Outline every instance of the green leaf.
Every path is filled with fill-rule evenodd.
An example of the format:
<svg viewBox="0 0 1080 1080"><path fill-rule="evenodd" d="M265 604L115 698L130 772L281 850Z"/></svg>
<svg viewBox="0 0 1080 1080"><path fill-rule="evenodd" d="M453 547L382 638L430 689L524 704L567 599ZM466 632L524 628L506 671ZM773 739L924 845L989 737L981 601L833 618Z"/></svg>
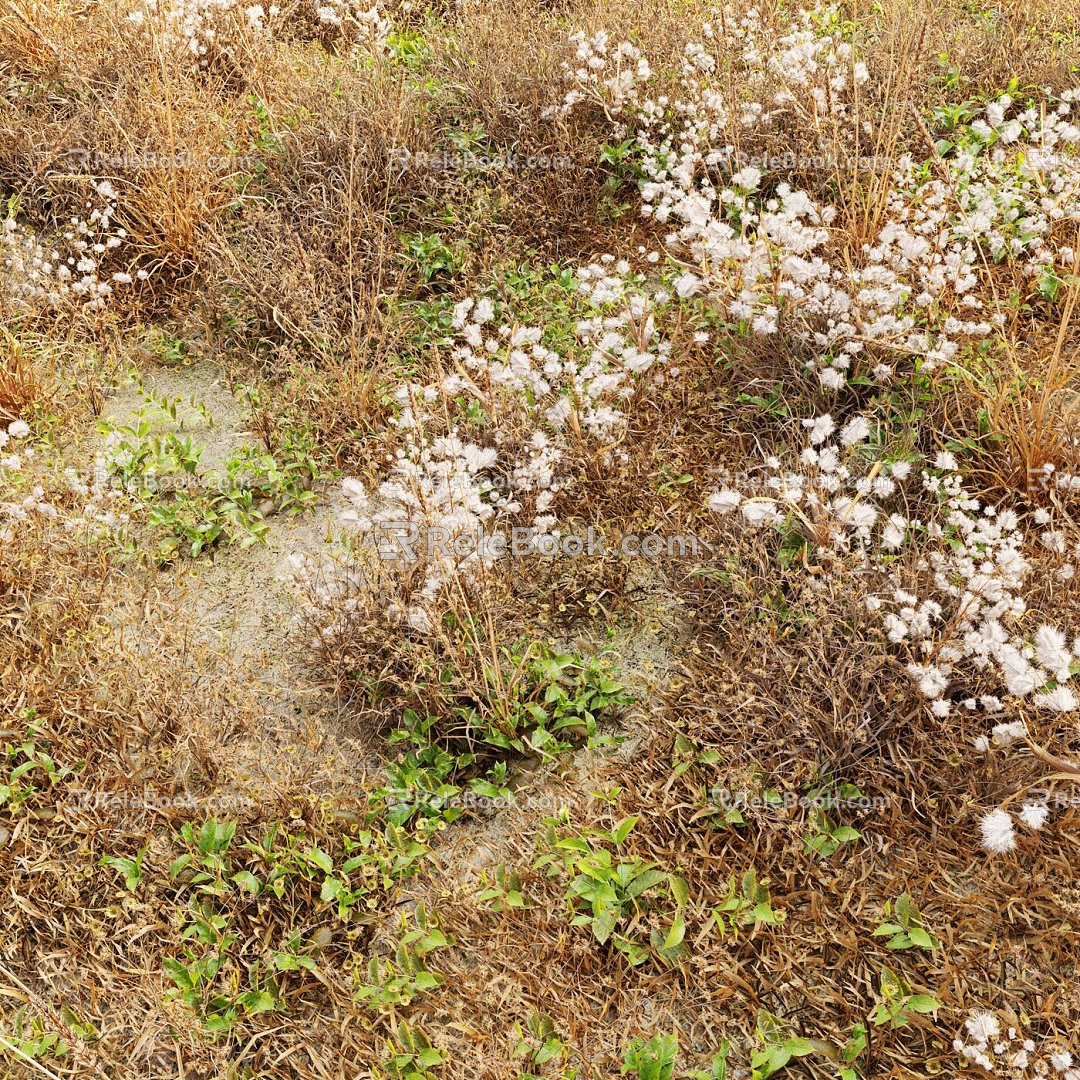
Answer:
<svg viewBox="0 0 1080 1080"><path fill-rule="evenodd" d="M194 985L191 977L186 967L180 962L173 958L165 958L162 962L163 967L166 972L181 989L186 990L192 990Z"/></svg>
<svg viewBox="0 0 1080 1080"><path fill-rule="evenodd" d="M680 908L685 907L689 899L689 888L687 882L682 877L673 874L669 876L669 882L672 895L676 903Z"/></svg>
<svg viewBox="0 0 1080 1080"><path fill-rule="evenodd" d="M115 869L123 874L125 881L125 888L130 892L134 892L142 876L142 861L148 848L144 847L138 850L135 860L121 857L103 856L100 860L99 865Z"/></svg>
<svg viewBox="0 0 1080 1080"><path fill-rule="evenodd" d="M227 1013L223 1014L210 1016L205 1023L206 1030L211 1033L218 1034L223 1034L229 1031L233 1022L233 1017Z"/></svg>
<svg viewBox="0 0 1080 1080"><path fill-rule="evenodd" d="M765 1070L763 1075L768 1076L785 1068L788 1063L791 1059L792 1055L785 1047L770 1047L767 1052L764 1060Z"/></svg>
<svg viewBox="0 0 1080 1080"><path fill-rule="evenodd" d="M241 871L233 875L232 881L253 895L258 895L261 887L259 881L254 875L247 871Z"/></svg>
<svg viewBox="0 0 1080 1080"><path fill-rule="evenodd" d="M636 825L638 821L638 816L632 816L624 819L618 824L612 834L616 845L621 844Z"/></svg>
<svg viewBox="0 0 1080 1080"><path fill-rule="evenodd" d="M903 931L903 927L898 924L892 923L885 923L875 929L872 934L873 937L878 937L898 934Z"/></svg>
<svg viewBox="0 0 1080 1080"><path fill-rule="evenodd" d="M943 1006L934 996L923 994L917 994L911 996L905 1003L904 1007L921 1014L925 1014L932 1013Z"/></svg>
<svg viewBox="0 0 1080 1080"><path fill-rule="evenodd" d="M251 991L240 996L240 1002L249 1015L255 1015L262 1012L274 1010L276 1006L275 999L268 991Z"/></svg>
<svg viewBox="0 0 1080 1080"><path fill-rule="evenodd" d="M680 911L676 915L673 924L664 941L663 948L667 950L676 948L681 944L685 937L686 929L685 922Z"/></svg>
<svg viewBox="0 0 1080 1080"><path fill-rule="evenodd" d="M669 876L665 872L653 869L645 869L630 882L626 889L627 894L633 898L637 898L645 892L663 882Z"/></svg>
<svg viewBox="0 0 1080 1080"><path fill-rule="evenodd" d="M597 941L601 944L606 944L618 920L618 912L609 909L600 913L591 920L591 929Z"/></svg>
<svg viewBox="0 0 1080 1080"><path fill-rule="evenodd" d="M579 837L567 837L555 843L556 848L562 850L576 850L587 854L591 854L591 849L586 841Z"/></svg>
<svg viewBox="0 0 1080 1080"><path fill-rule="evenodd" d="M306 858L326 874L331 874L334 868L332 858L325 852L318 848L311 848L305 854Z"/></svg>
<svg viewBox="0 0 1080 1080"><path fill-rule="evenodd" d="M273 957L275 969L279 971L295 971L301 969L312 971L317 970L317 964L311 957L294 955L282 952L274 952Z"/></svg>
<svg viewBox="0 0 1080 1080"><path fill-rule="evenodd" d="M169 867L169 875L171 879L175 879L179 873L189 865L192 861L192 857L190 853L186 853L173 860Z"/></svg>
<svg viewBox="0 0 1080 1080"><path fill-rule="evenodd" d="M924 929L920 927L912 927L908 932L909 939L918 947L930 950L938 948L938 943L935 938Z"/></svg>
<svg viewBox="0 0 1080 1080"><path fill-rule="evenodd" d="M853 841L862 838L861 832L849 826L842 826L832 831L832 836L834 840L841 842Z"/></svg>
<svg viewBox="0 0 1080 1080"><path fill-rule="evenodd" d="M763 925L775 925L783 921L785 917L783 912L778 913L774 911L768 902L763 902L756 904L753 910L753 918L756 924Z"/></svg>
<svg viewBox="0 0 1080 1080"><path fill-rule="evenodd" d="M785 1041L783 1047L791 1056L798 1057L802 1057L814 1052L814 1046L806 1039L799 1037L794 1037Z"/></svg>
<svg viewBox="0 0 1080 1080"><path fill-rule="evenodd" d="M902 928L906 928L910 922L914 913L914 910L909 893L903 892L897 899L895 907L897 917L902 925Z"/></svg>

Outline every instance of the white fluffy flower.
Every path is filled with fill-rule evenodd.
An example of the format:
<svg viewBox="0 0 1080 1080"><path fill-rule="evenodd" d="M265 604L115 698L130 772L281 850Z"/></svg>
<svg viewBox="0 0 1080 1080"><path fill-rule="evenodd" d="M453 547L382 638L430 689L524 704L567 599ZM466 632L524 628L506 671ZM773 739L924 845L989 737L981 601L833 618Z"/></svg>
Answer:
<svg viewBox="0 0 1080 1080"><path fill-rule="evenodd" d="M1006 811L997 808L983 816L980 821L980 829L983 846L992 853L1005 853L1011 851L1015 848L1015 837L1012 819ZM993 1035L997 1034L996 1020Z"/></svg>
<svg viewBox="0 0 1080 1080"><path fill-rule="evenodd" d="M367 491L364 484L356 478L346 478L342 480L342 490L345 496L359 508L367 508L369 500Z"/></svg>
<svg viewBox="0 0 1080 1080"><path fill-rule="evenodd" d="M808 438L812 445L818 445L825 441L835 430L835 422L830 414L826 414L812 420L803 420L803 426L809 430Z"/></svg>
<svg viewBox="0 0 1080 1080"><path fill-rule="evenodd" d="M838 438L842 446L849 447L865 441L869 437L870 431L869 421L864 416L856 416L845 424Z"/></svg>
<svg viewBox="0 0 1080 1080"><path fill-rule="evenodd" d="M1070 674L1069 669L1072 659L1071 654L1067 647L1065 634L1048 624L1042 624L1035 634L1035 646L1038 662L1053 673L1058 681L1066 681Z"/></svg>
<svg viewBox="0 0 1080 1080"><path fill-rule="evenodd" d="M1036 695L1034 699L1036 705L1059 712L1070 712L1076 709L1078 704L1076 696L1071 688L1059 685L1049 692Z"/></svg>
<svg viewBox="0 0 1080 1080"><path fill-rule="evenodd" d="M691 273L685 273L675 280L674 285L675 290L679 297L684 298L692 296L700 290L702 282L698 276Z"/></svg>
<svg viewBox="0 0 1080 1080"><path fill-rule="evenodd" d="M965 1026L971 1036L980 1046L984 1047L993 1040L997 1038L1000 1033L1000 1023L994 1015L988 1012L980 1011L970 1015L965 1022Z"/></svg>
<svg viewBox="0 0 1080 1080"><path fill-rule="evenodd" d="M733 185L749 191L757 188L762 177L761 171L755 167L751 166L747 166L730 176Z"/></svg>
<svg viewBox="0 0 1080 1080"><path fill-rule="evenodd" d="M1019 720L995 725L992 730L992 735L994 744L1001 747L1005 747L1025 737L1026 729L1023 722Z"/></svg>
<svg viewBox="0 0 1080 1080"><path fill-rule="evenodd" d="M739 492L725 488L712 494L708 501L709 509L720 514L727 514L742 502L742 496Z"/></svg>
<svg viewBox="0 0 1080 1080"><path fill-rule="evenodd" d="M1067 1051L1054 1051L1049 1056L1051 1065L1057 1072L1061 1073L1071 1068L1073 1061L1072 1054Z"/></svg>
<svg viewBox="0 0 1080 1080"><path fill-rule="evenodd" d="M752 526L758 527L772 524L779 519L775 502L767 499L756 499L747 501L742 504L741 511L746 521Z"/></svg>

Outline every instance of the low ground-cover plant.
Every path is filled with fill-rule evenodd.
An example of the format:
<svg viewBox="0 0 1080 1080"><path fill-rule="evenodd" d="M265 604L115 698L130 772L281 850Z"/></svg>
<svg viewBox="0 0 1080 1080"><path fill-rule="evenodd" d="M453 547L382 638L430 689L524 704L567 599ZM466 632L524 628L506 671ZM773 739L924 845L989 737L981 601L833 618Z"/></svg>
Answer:
<svg viewBox="0 0 1080 1080"><path fill-rule="evenodd" d="M49 752L49 741L42 733L40 720L36 719L34 709L25 710L21 718L23 729L21 737L0 742L0 812L13 817L41 808L54 798L57 787L71 780L83 765L79 762L70 766L56 762Z"/></svg>
<svg viewBox="0 0 1080 1080"><path fill-rule="evenodd" d="M745 872L737 885L734 873L729 879L726 897L713 910L714 919L722 934L733 932L737 935L741 928L751 926L755 930L763 926L774 926L784 921L784 913L773 909L770 891L765 882L759 882L755 870L751 868Z"/></svg>
<svg viewBox="0 0 1080 1080"><path fill-rule="evenodd" d="M614 736L602 733L598 724L633 699L603 657L586 659L557 652L540 641L520 641L504 649L498 664L486 669L484 690L474 687L468 705L449 697L457 680L446 671L445 714L420 715L412 709L404 710L404 726L390 735L389 746L406 748L387 764L388 783L375 794L386 807L389 820L401 825L417 816L431 822L456 820L470 807L506 804L514 799L507 785L512 763L529 757L547 762L576 745L602 746L612 743Z"/></svg>
<svg viewBox="0 0 1080 1080"><path fill-rule="evenodd" d="M421 902L412 913L412 918L403 917L400 936L392 956L383 961L377 954L370 957L366 969L357 973L356 999L366 1002L374 1011L392 1010L395 1006L407 1006L419 995L437 989L443 980L442 976L428 967L428 955L453 943L441 931L434 913L430 915Z"/></svg>
<svg viewBox="0 0 1080 1080"><path fill-rule="evenodd" d="M610 942L634 967L644 963L652 956L667 964L676 964L686 953L684 908L688 898L686 883L679 876L622 850L638 819L627 817L608 830L589 828L580 833L562 830L570 823L567 812L545 821L544 841L547 849L534 860L534 867L566 881L566 895L572 925L588 928L596 942L602 946ZM662 896L675 906L664 915L645 918L659 904Z"/></svg>
<svg viewBox="0 0 1080 1080"><path fill-rule="evenodd" d="M274 825L260 837L239 841L236 822L210 819L199 825L185 822L175 840L183 850L168 865L166 879L173 902L179 949L162 957L163 970L172 984L166 999L179 1001L193 1012L208 1037L225 1038L263 1012L280 1010L289 984L326 964L349 959L325 951L336 926L370 926L399 883L416 873L428 849L390 824L341 836L341 849L332 855L302 833ZM405 934L399 947L400 973L379 967L375 985L360 994L374 994L378 1005L405 1001L410 986L415 993L430 988L421 958L428 950L446 942L419 911L420 936ZM158 874L147 869L145 847L133 857L104 855L100 864L123 876L125 888L139 898L158 886ZM265 927L274 927L278 939L268 948Z"/></svg>
<svg viewBox="0 0 1080 1080"><path fill-rule="evenodd" d="M157 535L155 558L162 563L183 554L197 556L223 538L242 547L266 539L268 513L295 514L316 501L314 462L305 454L281 462L273 455L244 445L230 454L222 471L202 471L199 464L204 450L185 434L178 413L179 402L152 400L150 407L140 411L131 422L102 421L101 428L106 437L106 449L98 469L114 476L118 487L147 512L147 521ZM180 431L160 430L162 420L179 424Z"/></svg>
<svg viewBox="0 0 1080 1080"><path fill-rule="evenodd" d="M885 906L885 921L873 930L873 937L888 937L886 945L889 949L898 951L914 948L933 950L941 948L941 941L926 928L921 914L908 893L901 893L894 903L887 902Z"/></svg>

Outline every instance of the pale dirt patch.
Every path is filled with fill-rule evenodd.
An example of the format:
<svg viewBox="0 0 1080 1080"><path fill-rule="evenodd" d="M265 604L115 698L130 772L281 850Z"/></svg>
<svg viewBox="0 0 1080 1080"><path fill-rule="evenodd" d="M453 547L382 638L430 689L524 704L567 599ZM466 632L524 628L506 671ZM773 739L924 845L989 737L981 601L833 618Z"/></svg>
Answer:
<svg viewBox="0 0 1080 1080"><path fill-rule="evenodd" d="M230 744L222 763L232 786L260 803L298 790L316 796L346 797L356 793L374 764L364 733L355 731L332 688L318 683L307 666L305 635L296 622L299 601L288 582L288 557L296 553L321 554L332 538L335 518L343 507L335 495L323 492L315 508L297 516L273 516L265 544L215 549L213 558L180 564L174 572L173 601L194 632L207 644L218 678L242 689L250 715L243 736Z"/></svg>
<svg viewBox="0 0 1080 1080"><path fill-rule="evenodd" d="M376 763L363 733L352 729L340 701L329 686L321 685L307 666L304 634L297 622L301 600L289 585L288 558L295 554L319 555L333 550L336 519L346 505L330 480L317 487L318 502L300 514L270 514L265 542L245 547L219 542L201 559L183 558L157 572L155 634L141 651L151 654L171 649L197 670L202 684L216 687L204 700L220 704L186 717L185 731L171 765L181 786L212 781L215 792L230 791L261 803L292 800L299 791L312 798L332 796L347 806L359 798ZM248 410L233 394L223 373L213 363L204 361L188 366L160 369L144 376L143 389L130 380L108 400L102 416L118 424L130 424L148 404L146 393L179 401L175 419L157 418L155 431L181 433L203 448L198 473L223 472L229 456L244 445L258 446L257 438L247 429ZM211 758L214 776L196 776L207 772L192 759ZM125 633L139 635L139 627L124 627Z"/></svg>
<svg viewBox="0 0 1080 1080"><path fill-rule="evenodd" d="M191 365L158 368L142 375L143 387L129 377L106 399L101 418L119 425L133 424L142 409L155 419L155 432L172 431L191 438L194 444L203 448L199 463L200 473L223 472L230 454L246 445L258 446L257 437L248 430L249 411L233 394L224 373L214 363L203 361ZM152 399L166 399L177 403L177 421L158 418Z"/></svg>

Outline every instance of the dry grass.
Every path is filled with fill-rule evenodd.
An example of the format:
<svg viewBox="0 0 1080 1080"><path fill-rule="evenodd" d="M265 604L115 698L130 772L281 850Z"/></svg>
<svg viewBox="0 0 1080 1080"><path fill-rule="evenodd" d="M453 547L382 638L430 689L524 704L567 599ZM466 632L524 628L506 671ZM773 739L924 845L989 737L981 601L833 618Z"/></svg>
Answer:
<svg viewBox="0 0 1080 1080"><path fill-rule="evenodd" d="M1076 807L1005 859L974 852L973 817L1033 786L1070 794L1075 780L1039 754L1078 755L1075 723L1023 710L1033 745L973 761L966 749L988 727L981 713L930 718L863 602L870 582L779 562L778 543L718 529L702 507L716 471L795 444L798 419L827 407L794 346L732 337L719 346L694 342L697 313L671 330L683 376L635 396L615 469L582 442L571 462L575 483L554 505L561 519L610 531L710 536L713 551L642 570L624 559L499 569L455 595L451 621L423 637L385 614L423 589L425 567L377 581L333 637L303 627L274 639L300 689L275 704L265 670L205 635L205 621L179 599L183 573L109 545L86 545L48 519L0 535L0 785L31 742L71 775L35 770L25 804L0 808L0 877L6 921L0 954L0 1076L375 1078L404 1025L420 1026L445 1056L442 1080L502 1080L524 1071L513 1028L535 1010L551 1019L582 1079L617 1075L628 1038L675 1031L686 1067L703 1067L724 1038L745 1067L761 1008L821 1045L800 1075L835 1077L835 1056L879 998L883 966L943 1003L941 1024L924 1015L897 1031L874 1027L863 1076L956 1075L951 1038L969 1009L992 1007L1039 1036L1072 1036L1080 1023ZM393 391L453 370L444 321L448 302L508 277L508 268L562 266L655 243L662 229L619 209L597 152L609 129L600 111L541 121L560 94L570 26L635 36L670 82L690 21L735 17L722 5L661 0L461 3L393 13L424 45L420 60L354 57L314 20L287 10L288 31L267 46L237 12L199 65L126 25L116 5L7 0L0 14L0 195L17 197L20 219L47 238L84 207L90 175L61 167L68 149L231 158L222 168L157 169L124 163L97 174L115 186L126 262L151 272L101 314L15 313L0 334L0 424L33 420L41 446L34 466L62 512L75 511L62 469L92 461L103 392L142 323L198 337L199 356L251 390L251 437L272 449L302 430L326 465L376 483L395 444ZM845 5L845 17L878 21L863 117L875 119L864 146L805 111L768 152L809 146L839 155L928 151L922 120L943 93L941 56L967 80L956 93L973 98L1008 85L1066 85L1080 33L1076 4L998 4L989 15L960 0ZM1051 303L1008 267L985 267L1000 296L1016 293L1015 320L963 385L924 401L913 382L891 446L970 438L969 478L981 494L1014 493L1023 512L1052 501L1029 483L1034 468L1075 465L1076 290ZM343 918L303 852L320 849L341 869L376 803L365 801L404 748L386 743L407 709L435 717L442 751L507 762L519 801L410 836L429 849L413 875L370 872L361 901ZM534 868L546 817L562 806L578 830L639 816L623 851L686 879L686 958L636 967L569 921L564 883ZM626 737L611 753L578 748L547 763L475 743L463 712L500 727L520 704L526 671L506 650L525 638L589 656L606 643L639 702L602 728ZM233 935L216 986L234 997L265 976L294 931L312 965L272 971L276 1008L244 1017L218 1037L183 1002L166 1002L167 964L195 939L181 935L197 907L221 909ZM864 839L831 861L807 852L810 810L759 807L739 826L717 822L704 793L716 789L805 793L826 779L856 785L876 806L838 812ZM355 998L370 955L392 956L402 920L423 899L454 943L430 957L441 987L378 1013ZM837 243L855 253L887 214L883 177L839 170L790 177L838 203ZM229 880L201 883L169 869L215 797L233 798ZM460 149L464 138L489 151L562 158L561 168L477 172L396 168L394 150L433 154ZM783 925L721 936L710 912L749 867L768 883ZM902 891L912 896L943 948L892 953L870 933ZM1030 620L1074 624L1080 593L1047 562L1033 572ZM500 912L476 895L501 861L520 871L527 907ZM12 1052L16 1025L36 1021L72 1046L64 1056ZM435 235L458 259L430 275L406 247L410 235ZM266 878L276 858L291 871L280 896L234 885L241 870ZM130 891L108 858L143 852L142 879ZM148 807L147 790L192 803ZM0 494L4 505L28 498L30 482ZM767 396L781 383L772 412L739 395Z"/></svg>
<svg viewBox="0 0 1080 1080"><path fill-rule="evenodd" d="M39 375L35 371L35 366L28 355L29 349L6 330L0 344L0 412L8 422L16 419L45 397L45 388Z"/></svg>

